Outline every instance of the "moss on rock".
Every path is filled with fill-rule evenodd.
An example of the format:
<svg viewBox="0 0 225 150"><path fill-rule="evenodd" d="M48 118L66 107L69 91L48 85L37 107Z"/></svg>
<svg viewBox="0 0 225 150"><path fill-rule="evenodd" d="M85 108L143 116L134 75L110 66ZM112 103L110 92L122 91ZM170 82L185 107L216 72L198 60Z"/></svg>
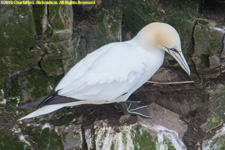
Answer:
<svg viewBox="0 0 225 150"><path fill-rule="evenodd" d="M222 51L223 47L223 33L222 32L217 30L212 27L203 25L202 23L198 21L198 23L195 28L194 35L193 34L195 42L194 48L195 52L193 53L197 56L204 55L210 55L208 56L216 55L220 55ZM207 21L203 21L205 22ZM205 24L207 23L203 23Z"/></svg>
<svg viewBox="0 0 225 150"><path fill-rule="evenodd" d="M54 131L55 130L51 130L48 128L46 128L42 130L40 127L35 127L35 128L32 126L30 126L26 129L29 136L32 140L32 142L37 143L37 149L39 149L46 150L44 149L53 150L59 150L63 149L63 145L61 139Z"/></svg>
<svg viewBox="0 0 225 150"><path fill-rule="evenodd" d="M225 120L225 116L224 112L225 108L225 100L224 102L225 96L225 88L221 88L213 87L212 86L209 98L209 106L210 110L211 110L221 117L224 121Z"/></svg>
<svg viewBox="0 0 225 150"><path fill-rule="evenodd" d="M64 29L64 25L61 17L60 16L60 8L61 10L63 6L59 5L49 5L49 15L52 27L57 30Z"/></svg>
<svg viewBox="0 0 225 150"><path fill-rule="evenodd" d="M3 80L4 80L8 73L23 69L27 67L29 67L37 63L40 58L40 55L41 51L31 51L30 48L33 47L35 39L35 25L31 7L27 6L28 5L18 6L14 5L9 7L7 6L1 7L0 12L1 16L5 17L1 17L0 30L0 46L1 48L0 55L2 59L0 61L0 70L1 68L0 76L0 80Z"/></svg>
<svg viewBox="0 0 225 150"><path fill-rule="evenodd" d="M207 120L207 122L202 125L201 128L203 131L208 132L209 132L213 129L220 126L221 125L223 121L216 113L212 112Z"/></svg>
<svg viewBox="0 0 225 150"><path fill-rule="evenodd" d="M79 61L82 58L88 53L91 52L104 45L111 42L119 41L121 36L122 13L121 9L109 10L101 9L101 13L97 12L99 13L91 14L94 16L88 22L84 22L84 24L80 24L73 30L76 31L73 35L74 45L75 55L74 53L75 62Z"/></svg>
<svg viewBox="0 0 225 150"><path fill-rule="evenodd" d="M57 114L58 118L60 118L60 119L56 119L54 118L50 120L50 124L51 123L55 126L60 126L69 124L74 118L74 114L71 112L71 108L70 108L66 107L68 108L63 108L57 111Z"/></svg>
<svg viewBox="0 0 225 150"><path fill-rule="evenodd" d="M132 136L134 147L135 150L152 150L156 149L156 145L155 142L149 132L145 131L140 127L142 126L137 126L137 128L135 128L132 132Z"/></svg>
<svg viewBox="0 0 225 150"><path fill-rule="evenodd" d="M34 20L36 28L37 35L41 35L43 32L43 19L46 7L48 6L46 5L32 5L33 9Z"/></svg>
<svg viewBox="0 0 225 150"><path fill-rule="evenodd" d="M33 68L26 72L16 75L15 76L11 78L11 81L8 86L8 90L6 94L7 97L15 97L19 96L23 102L27 100L36 100L36 99L46 95L49 94L50 90L51 90L49 86L51 85L54 87L53 83L54 79L47 76L46 76L44 72L39 69L35 69Z"/></svg>
<svg viewBox="0 0 225 150"><path fill-rule="evenodd" d="M31 147L27 145L26 145L22 142L20 140L18 136L16 135L12 135L12 133L8 130L4 130L6 131L1 132L0 137L0 149L3 150L31 150Z"/></svg>
<svg viewBox="0 0 225 150"><path fill-rule="evenodd" d="M214 139L213 140L209 147L210 147L210 150L224 150L225 148L225 135L218 137Z"/></svg>
<svg viewBox="0 0 225 150"><path fill-rule="evenodd" d="M156 14L157 12L157 6L153 4L155 3L151 3L148 1L142 1L138 0L138 1L133 0L129 2L123 7L123 27L125 32L131 32L132 34L132 36L134 36L146 25L151 22L158 21L160 21L160 17Z"/></svg>
<svg viewBox="0 0 225 150"><path fill-rule="evenodd" d="M53 55L52 56L46 55L48 56L44 57L44 60L43 58L40 64L42 69L45 73L47 73L48 76L58 76L63 74L63 68L62 59L56 59L58 58Z"/></svg>
<svg viewBox="0 0 225 150"><path fill-rule="evenodd" d="M211 139L203 144L203 149L206 150L224 150L225 148L225 135L222 133L222 135L219 135ZM220 134L221 134L221 133L217 133ZM219 131L221 132L223 131Z"/></svg>

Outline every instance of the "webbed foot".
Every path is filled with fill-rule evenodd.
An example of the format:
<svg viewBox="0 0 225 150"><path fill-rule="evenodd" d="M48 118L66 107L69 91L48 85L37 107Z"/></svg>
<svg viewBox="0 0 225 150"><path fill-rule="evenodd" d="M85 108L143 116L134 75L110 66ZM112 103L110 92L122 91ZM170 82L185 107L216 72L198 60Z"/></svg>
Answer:
<svg viewBox="0 0 225 150"><path fill-rule="evenodd" d="M145 106L138 104L141 102L139 101L125 101L127 102L114 103L114 105L117 109L125 114L137 115L145 118L152 118L149 113L146 104Z"/></svg>

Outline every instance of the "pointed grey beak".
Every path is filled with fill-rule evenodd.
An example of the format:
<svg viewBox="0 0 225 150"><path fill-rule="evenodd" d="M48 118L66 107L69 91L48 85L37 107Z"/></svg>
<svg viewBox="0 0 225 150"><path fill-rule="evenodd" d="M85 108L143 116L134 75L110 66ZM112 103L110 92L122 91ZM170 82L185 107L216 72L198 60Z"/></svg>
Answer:
<svg viewBox="0 0 225 150"><path fill-rule="evenodd" d="M178 50L171 48L173 49L168 49L168 53L178 62L183 69L184 70L186 71L189 76L191 72L190 73L190 69L186 61L186 60L183 55L182 51L176 51Z"/></svg>

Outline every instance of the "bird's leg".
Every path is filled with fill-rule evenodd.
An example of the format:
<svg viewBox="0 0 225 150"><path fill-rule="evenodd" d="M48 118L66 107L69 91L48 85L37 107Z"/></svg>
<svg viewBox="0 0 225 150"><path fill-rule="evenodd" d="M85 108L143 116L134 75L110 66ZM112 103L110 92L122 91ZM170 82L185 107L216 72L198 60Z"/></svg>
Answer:
<svg viewBox="0 0 225 150"><path fill-rule="evenodd" d="M129 114L127 110L127 105L126 104L127 102L137 104L138 104L142 101L132 101L128 100L125 102L113 103L113 105L117 108L119 112L123 112L125 114Z"/></svg>
<svg viewBox="0 0 225 150"><path fill-rule="evenodd" d="M149 113L146 104L145 106L139 105L140 101L125 101L127 102L114 103L114 105L117 109L125 114L137 115L145 118L152 118Z"/></svg>

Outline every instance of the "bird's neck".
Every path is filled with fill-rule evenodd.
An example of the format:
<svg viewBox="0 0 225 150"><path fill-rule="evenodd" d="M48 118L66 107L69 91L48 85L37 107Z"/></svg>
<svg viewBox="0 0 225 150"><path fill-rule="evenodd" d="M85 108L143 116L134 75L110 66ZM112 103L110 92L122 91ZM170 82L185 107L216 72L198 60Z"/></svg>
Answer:
<svg viewBox="0 0 225 150"><path fill-rule="evenodd" d="M135 36L132 40L131 38L130 42L135 43L139 46L143 48L145 50L151 53L159 53L164 55L165 51L164 51L157 47L157 45L153 44L151 44L155 42L149 43L151 42L145 42L147 41L143 39L142 40L138 34L137 36Z"/></svg>
<svg viewBox="0 0 225 150"><path fill-rule="evenodd" d="M134 42L141 47L147 51L149 51L153 49L155 49L155 45L149 42L146 41L150 41L152 40L147 40L140 37L139 34L137 35L130 41Z"/></svg>

